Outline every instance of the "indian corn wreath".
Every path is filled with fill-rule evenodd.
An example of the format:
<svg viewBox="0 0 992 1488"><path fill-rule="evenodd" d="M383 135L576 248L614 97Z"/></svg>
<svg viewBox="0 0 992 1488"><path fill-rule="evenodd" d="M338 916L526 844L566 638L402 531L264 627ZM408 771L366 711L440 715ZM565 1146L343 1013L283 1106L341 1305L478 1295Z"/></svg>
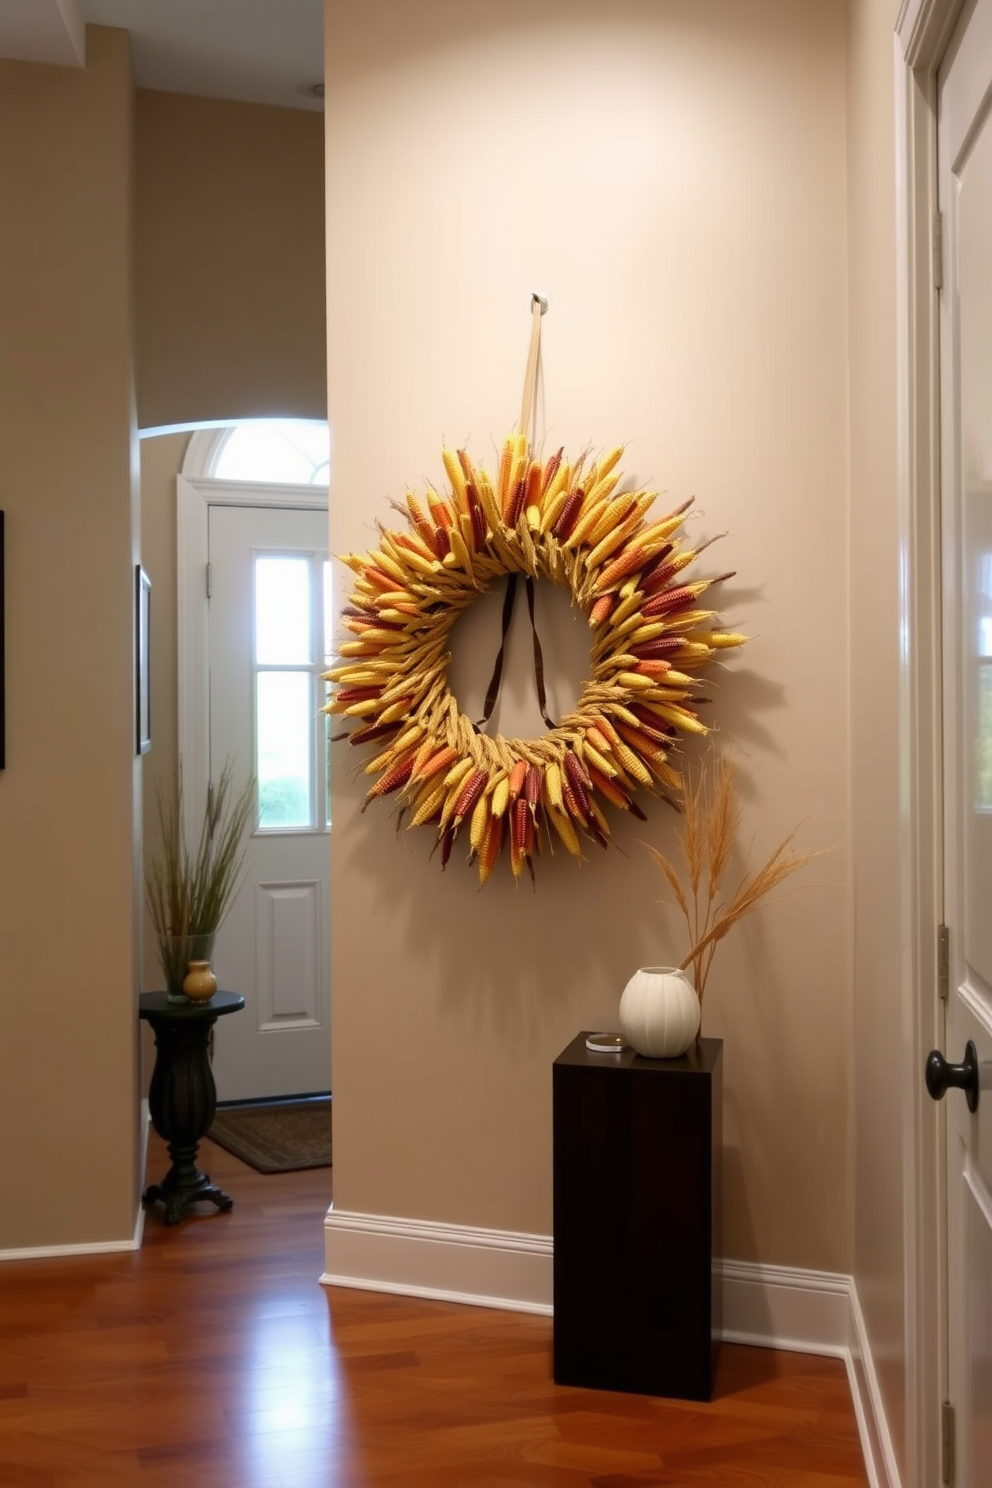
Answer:
<svg viewBox="0 0 992 1488"><path fill-rule="evenodd" d="M619 491L621 446L590 463L585 455L571 462L562 449L542 461L522 432L506 437L495 479L463 450L442 450L449 488L407 494L401 526L380 529L378 548L342 558L356 577L342 621L352 637L337 647L342 662L324 675L333 686L326 710L352 721L351 731L335 737L375 747L364 773L375 777L364 802L395 795L410 826L431 826L444 868L458 839L465 838L483 884L505 848L514 878L531 873L543 842L581 858L584 838L609 846L608 805L645 818L635 798L637 790L679 790L681 781L670 760L681 733L707 733L695 710L700 674L717 651L742 645L745 635L718 629L715 611L701 606L708 589L731 575L686 580L685 572L707 544L688 548L681 530L691 501L662 516L652 515L653 490ZM574 711L553 724L546 714L540 644L534 635L536 682L548 732L532 740L484 733L503 667L501 646L482 722L475 724L462 712L448 685L448 637L459 615L504 575L508 577L502 624L505 642L518 575L526 580L532 622L534 579L565 587L592 627L591 672Z"/></svg>

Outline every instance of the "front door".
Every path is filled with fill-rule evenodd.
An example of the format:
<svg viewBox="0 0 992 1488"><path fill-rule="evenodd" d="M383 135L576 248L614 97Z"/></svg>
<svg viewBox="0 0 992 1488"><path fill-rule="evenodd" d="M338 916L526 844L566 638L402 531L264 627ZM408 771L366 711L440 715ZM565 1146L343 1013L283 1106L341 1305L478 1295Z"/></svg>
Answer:
<svg viewBox="0 0 992 1488"><path fill-rule="evenodd" d="M326 716L319 711L323 701L329 575L326 511L212 504L209 509L209 741L211 778L217 780L227 758L234 761L236 782L255 774L258 784L258 822L248 844L244 882L218 937L213 960L222 986L246 996L246 1010L228 1021L216 1043L214 1069L219 1100L246 1100L323 1092L330 1090L329 963L329 811Z"/></svg>
<svg viewBox="0 0 992 1488"><path fill-rule="evenodd" d="M941 392L944 712L945 914L949 932L949 968L944 1055L949 1065L964 1066L969 1045L978 1064L978 1103L974 1112L964 1089L951 1086L946 1096L948 1331L948 1391L952 1408L956 1488L981 1488L992 1480L992 0L980 0L966 7L939 74L938 155L943 237L943 286L941 294ZM943 1072L954 1080L970 1079L967 1068Z"/></svg>

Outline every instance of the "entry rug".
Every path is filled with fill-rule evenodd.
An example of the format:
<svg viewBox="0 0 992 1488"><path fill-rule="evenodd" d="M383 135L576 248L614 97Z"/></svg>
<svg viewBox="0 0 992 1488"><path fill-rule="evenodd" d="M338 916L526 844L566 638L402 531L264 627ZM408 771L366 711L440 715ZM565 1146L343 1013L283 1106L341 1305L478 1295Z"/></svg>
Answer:
<svg viewBox="0 0 992 1488"><path fill-rule="evenodd" d="M207 1136L261 1173L277 1173L332 1165L331 1098L313 1100L267 1103L219 1109Z"/></svg>

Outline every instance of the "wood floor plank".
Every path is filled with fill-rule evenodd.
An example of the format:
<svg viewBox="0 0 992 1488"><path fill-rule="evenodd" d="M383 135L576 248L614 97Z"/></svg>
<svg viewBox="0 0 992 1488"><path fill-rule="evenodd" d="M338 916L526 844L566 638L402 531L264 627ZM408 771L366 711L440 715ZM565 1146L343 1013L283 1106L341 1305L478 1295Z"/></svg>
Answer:
<svg viewBox="0 0 992 1488"><path fill-rule="evenodd" d="M157 1210L148 1214L140 1253L12 1263L0 1270L0 1485L4 1488L423 1488L639 1488L653 1484L697 1488L864 1488L866 1479L843 1362L725 1345L710 1404L556 1387L551 1372L552 1323L546 1318L318 1285L331 1170L262 1176L206 1141L202 1164L236 1200L230 1215L205 1209L167 1231ZM166 1170L165 1148L153 1134L149 1151L150 1178Z"/></svg>

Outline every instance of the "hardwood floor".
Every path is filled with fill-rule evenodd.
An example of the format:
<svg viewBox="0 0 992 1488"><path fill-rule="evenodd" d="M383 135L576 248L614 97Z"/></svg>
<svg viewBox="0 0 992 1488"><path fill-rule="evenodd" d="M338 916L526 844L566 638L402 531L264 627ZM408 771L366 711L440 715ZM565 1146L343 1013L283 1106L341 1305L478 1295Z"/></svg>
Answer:
<svg viewBox="0 0 992 1488"><path fill-rule="evenodd" d="M737 1485L741 1488L842 1488L867 1484L845 1372L841 1361L725 1345L713 1401L706 1405L557 1387L552 1382L550 1319L317 1286L322 1266L322 1220L330 1195L331 1170L263 1177L206 1141L201 1164L236 1198L233 1213L192 1216L170 1231L150 1211L141 1253L8 1264L0 1270L0 1485L4 1488L357 1488L512 1488L632 1488L636 1485ZM153 1134L149 1154L149 1179L165 1173L164 1147Z"/></svg>

